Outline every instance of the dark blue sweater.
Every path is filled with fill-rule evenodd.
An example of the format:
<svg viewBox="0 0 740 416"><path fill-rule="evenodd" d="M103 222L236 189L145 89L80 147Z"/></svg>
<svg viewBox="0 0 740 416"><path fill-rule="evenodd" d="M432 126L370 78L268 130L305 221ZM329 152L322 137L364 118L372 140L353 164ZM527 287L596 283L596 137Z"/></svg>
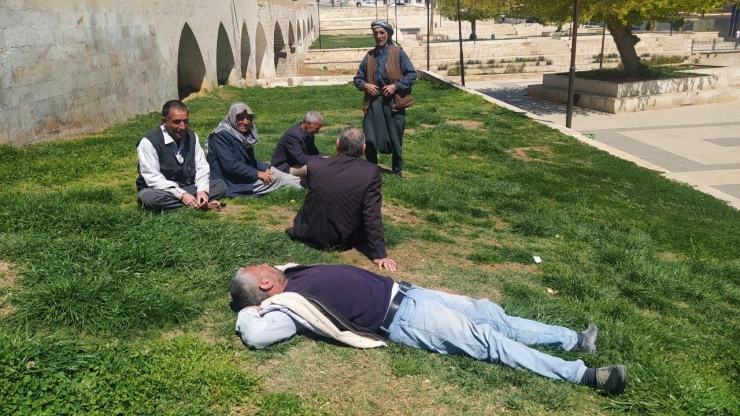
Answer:
<svg viewBox="0 0 740 416"><path fill-rule="evenodd" d="M378 275L369 271L352 266L332 265L315 265L292 272L289 268L286 274L288 282L284 291L309 294L318 300L332 311L343 317L357 327L356 329L378 332L380 326L388 308L394 281L389 277Z"/></svg>

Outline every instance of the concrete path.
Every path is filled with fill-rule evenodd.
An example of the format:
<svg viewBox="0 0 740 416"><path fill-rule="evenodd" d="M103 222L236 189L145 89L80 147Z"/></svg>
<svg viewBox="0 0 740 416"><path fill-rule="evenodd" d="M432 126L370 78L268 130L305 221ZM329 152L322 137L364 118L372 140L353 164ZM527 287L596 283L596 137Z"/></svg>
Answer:
<svg viewBox="0 0 740 416"><path fill-rule="evenodd" d="M740 102L725 104L711 104L631 113L611 114L575 107L571 130L565 128L566 105L532 99L526 96L526 85L541 83L541 79L492 80L465 83L469 90L477 91L512 109L525 112L534 119L576 137L585 142L642 166L663 172L666 177L687 183L704 192L726 201L740 210ZM582 134L595 134L594 139L585 138Z"/></svg>

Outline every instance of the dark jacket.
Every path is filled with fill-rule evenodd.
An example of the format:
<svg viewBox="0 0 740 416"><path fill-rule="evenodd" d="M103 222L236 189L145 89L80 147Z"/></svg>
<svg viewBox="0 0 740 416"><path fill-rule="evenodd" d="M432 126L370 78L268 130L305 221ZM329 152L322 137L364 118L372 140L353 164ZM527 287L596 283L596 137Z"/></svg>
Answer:
<svg viewBox="0 0 740 416"><path fill-rule="evenodd" d="M227 187L227 197L251 196L254 184L258 179L258 172L269 170L269 165L256 159L252 147L247 148L227 133L223 131L210 137L208 141L207 160L210 166L210 179L223 179Z"/></svg>
<svg viewBox="0 0 740 416"><path fill-rule="evenodd" d="M293 228L289 230L290 237L319 248L344 249L367 244L371 259L386 258L381 209L382 204L380 168L376 165L358 158L346 156L336 157L311 159L308 164L307 186L309 190L304 203L295 218Z"/></svg>
<svg viewBox="0 0 740 416"><path fill-rule="evenodd" d="M298 123L285 132L277 144L275 151L271 160L271 165L277 169L284 172L289 173L290 167L300 165L306 165L310 159L317 157L321 157L321 153L317 148L315 144L315 137L312 135L308 135L305 131L301 129L301 123Z"/></svg>

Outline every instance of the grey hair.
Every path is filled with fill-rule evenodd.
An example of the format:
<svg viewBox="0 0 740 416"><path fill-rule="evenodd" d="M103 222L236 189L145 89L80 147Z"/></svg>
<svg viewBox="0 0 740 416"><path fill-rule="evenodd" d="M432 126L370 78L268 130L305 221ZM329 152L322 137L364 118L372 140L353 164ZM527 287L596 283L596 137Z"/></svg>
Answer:
<svg viewBox="0 0 740 416"><path fill-rule="evenodd" d="M323 124L324 120L322 114L317 111L309 111L305 116L303 120L305 122L307 122L315 125L319 123Z"/></svg>
<svg viewBox="0 0 740 416"><path fill-rule="evenodd" d="M349 126L342 130L339 137L338 151L339 155L343 155L355 157L360 157L363 153L363 147L365 143L365 136L363 132L360 128L353 126Z"/></svg>
<svg viewBox="0 0 740 416"><path fill-rule="evenodd" d="M240 267L233 276L229 290L232 298L231 309L236 312L248 306L259 306L263 301L269 297L268 294L260 290L259 285L260 277L252 273L242 271Z"/></svg>

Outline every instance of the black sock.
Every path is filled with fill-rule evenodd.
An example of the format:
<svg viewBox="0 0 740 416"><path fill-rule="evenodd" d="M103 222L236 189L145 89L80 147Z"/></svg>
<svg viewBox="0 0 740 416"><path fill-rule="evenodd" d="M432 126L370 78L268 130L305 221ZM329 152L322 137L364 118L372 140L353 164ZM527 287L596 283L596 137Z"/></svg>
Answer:
<svg viewBox="0 0 740 416"><path fill-rule="evenodd" d="M583 334L579 333L577 333L577 341L576 346L572 349L575 349L581 347L582 347L584 339Z"/></svg>
<svg viewBox="0 0 740 416"><path fill-rule="evenodd" d="M596 369L591 368L587 368L586 371L582 377L578 384L586 385L588 386L595 387L596 385Z"/></svg>

